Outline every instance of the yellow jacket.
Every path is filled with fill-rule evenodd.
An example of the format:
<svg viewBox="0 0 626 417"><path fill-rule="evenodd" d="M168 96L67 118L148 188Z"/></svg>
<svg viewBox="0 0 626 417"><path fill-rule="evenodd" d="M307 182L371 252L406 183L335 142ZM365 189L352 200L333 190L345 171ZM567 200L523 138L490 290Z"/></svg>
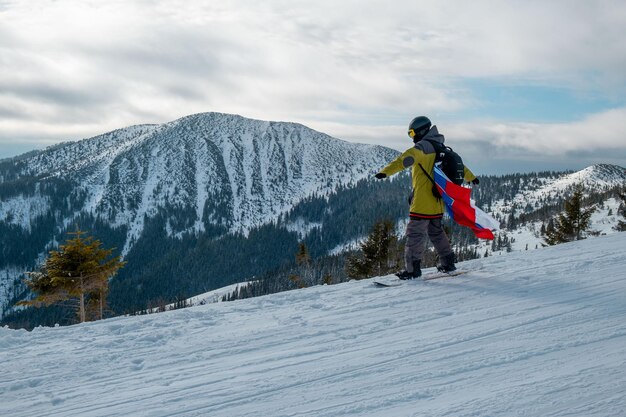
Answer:
<svg viewBox="0 0 626 417"><path fill-rule="evenodd" d="M412 195L410 209L410 216L413 218L438 218L442 217L444 210L443 201L435 197L432 192L433 184L420 167L420 163L426 172L431 173L433 172L436 156L436 152L432 144L423 139L431 140L443 144L445 139L442 135L438 133L436 126L433 126L424 138L393 161L380 171L388 177L393 175L407 168L411 167L412 171ZM474 174L465 166L464 179L469 182L476 178Z"/></svg>

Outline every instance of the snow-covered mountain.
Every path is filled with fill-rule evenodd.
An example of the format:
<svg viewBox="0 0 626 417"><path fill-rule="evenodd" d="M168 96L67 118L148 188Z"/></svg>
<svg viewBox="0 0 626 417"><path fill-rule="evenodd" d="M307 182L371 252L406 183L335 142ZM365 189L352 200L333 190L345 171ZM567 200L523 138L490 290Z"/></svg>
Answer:
<svg viewBox="0 0 626 417"><path fill-rule="evenodd" d="M234 302L212 304L147 316L123 317L60 328L36 328L33 332L0 328L0 363L4 364L0 387L0 414L14 417L39 415L56 416L285 416L536 416L623 417L626 409L626 299L626 256L626 232L527 252L471 261L459 265L470 271L467 275L382 289L367 280L297 290Z"/></svg>
<svg viewBox="0 0 626 417"><path fill-rule="evenodd" d="M12 173L13 181L28 177L43 178L61 178L74 184L73 195L82 197L72 216L62 219L66 225L82 213L93 214L114 227L127 226L128 230L124 250L125 254L141 234L146 219L156 216L160 209L173 208L179 213L191 214L182 223L168 218L167 229L169 236L206 231L208 225L223 227L231 232L247 232L253 227L274 221L304 198L314 194L328 194L340 186L354 183L370 174L378 166L398 153L385 147L344 142L295 123L269 122L247 119L239 116L215 113L191 115L166 124L135 126L118 130L86 140L57 146L19 160L18 170ZM3 200L0 209L0 220L30 230L32 221L49 210L55 210L49 199L36 192L29 196L15 195Z"/></svg>
<svg viewBox="0 0 626 417"><path fill-rule="evenodd" d="M509 250L532 250L540 247L545 243L541 230L556 213L561 210L563 201L569 197L577 187L582 186L584 197L595 201L589 204L595 207L590 226L590 236L616 233L615 227L623 218L619 213L621 202L611 190L619 189L626 190L626 169L616 165L597 164L576 172L568 173L550 173L509 176L498 183L499 192L478 188L476 194L484 198L485 194L490 193L499 197L488 200L487 206L490 213L501 221L505 226L497 235L510 241ZM481 254L493 246L491 242L483 241L478 244L478 250ZM502 253L505 249L498 249L496 253Z"/></svg>
<svg viewBox="0 0 626 417"><path fill-rule="evenodd" d="M9 299L20 298L20 279L24 271L34 269L48 251L67 237L66 232L80 224L112 246L118 247L124 257L141 241L159 240L142 245L135 257L146 263L169 253L158 253L165 239L214 239L227 234L246 235L254 228L272 223L302 201L313 196L326 196L341 187L351 187L397 155L397 151L379 146L348 143L295 123L258 121L228 114L205 113L189 116L166 124L133 126L76 142L63 143L47 149L0 162L0 278L0 307L6 307ZM207 271L201 288L212 289L214 274L227 283L236 280L220 271L212 273L201 266L196 268ZM145 227L152 222L154 229L165 230L164 236L144 235ZM124 273L137 277L136 271L132 261ZM205 250L206 262L217 263L210 256L223 258L223 254L211 255ZM145 287L143 283L133 283L132 288Z"/></svg>
<svg viewBox="0 0 626 417"><path fill-rule="evenodd" d="M501 198L492 203L490 211L493 215L507 217L512 214L518 216L523 213L535 209L540 208L545 205L569 196L574 188L579 185L583 187L586 195L603 191L619 185L626 185L626 170L619 166L603 164L597 164L576 172L551 176L537 176L526 178L526 182L521 177L516 185L517 191L511 198Z"/></svg>

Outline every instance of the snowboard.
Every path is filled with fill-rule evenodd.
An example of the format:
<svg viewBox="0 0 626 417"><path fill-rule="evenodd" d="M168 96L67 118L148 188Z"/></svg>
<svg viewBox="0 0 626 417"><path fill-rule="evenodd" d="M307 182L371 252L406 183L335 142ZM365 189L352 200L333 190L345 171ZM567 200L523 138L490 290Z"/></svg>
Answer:
<svg viewBox="0 0 626 417"><path fill-rule="evenodd" d="M373 281L376 286L381 287L390 287L404 285L402 284L413 282L426 281L443 278L456 276L468 273L470 271L461 270L457 270L449 273L441 272L434 272L426 274L421 277L410 280L402 280L394 276L390 276L375 278Z"/></svg>

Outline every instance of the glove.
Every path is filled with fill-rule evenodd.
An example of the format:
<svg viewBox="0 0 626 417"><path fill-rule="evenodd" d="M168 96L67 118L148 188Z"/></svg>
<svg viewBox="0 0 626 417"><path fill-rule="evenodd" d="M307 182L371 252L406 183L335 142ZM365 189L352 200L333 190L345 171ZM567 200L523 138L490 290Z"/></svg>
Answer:
<svg viewBox="0 0 626 417"><path fill-rule="evenodd" d="M377 173L375 176L375 178L379 179L383 179L387 177L388 176L384 173Z"/></svg>
<svg viewBox="0 0 626 417"><path fill-rule="evenodd" d="M478 185L480 182L478 178L476 178L472 180L471 183L475 185Z"/></svg>

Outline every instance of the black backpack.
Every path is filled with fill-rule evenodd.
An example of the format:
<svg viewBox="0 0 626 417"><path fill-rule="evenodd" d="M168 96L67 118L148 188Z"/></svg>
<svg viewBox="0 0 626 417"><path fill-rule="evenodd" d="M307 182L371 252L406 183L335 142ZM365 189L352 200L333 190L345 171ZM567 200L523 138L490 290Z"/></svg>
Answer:
<svg viewBox="0 0 626 417"><path fill-rule="evenodd" d="M460 185L464 182L464 174L465 168L461 157L449 147L437 142L428 140L428 142L432 144L437 154L436 157L436 163L441 162L441 168L445 175L455 184Z"/></svg>
<svg viewBox="0 0 626 417"><path fill-rule="evenodd" d="M462 184L464 180L464 165L460 156L450 148L440 143L428 140L428 142L432 144L436 152L436 156L435 163L441 162L441 168L445 175L453 182L458 185ZM418 164L424 173L430 180L433 184L432 189L432 193L436 198L440 199L441 195L438 190L432 175L427 172L421 164Z"/></svg>

